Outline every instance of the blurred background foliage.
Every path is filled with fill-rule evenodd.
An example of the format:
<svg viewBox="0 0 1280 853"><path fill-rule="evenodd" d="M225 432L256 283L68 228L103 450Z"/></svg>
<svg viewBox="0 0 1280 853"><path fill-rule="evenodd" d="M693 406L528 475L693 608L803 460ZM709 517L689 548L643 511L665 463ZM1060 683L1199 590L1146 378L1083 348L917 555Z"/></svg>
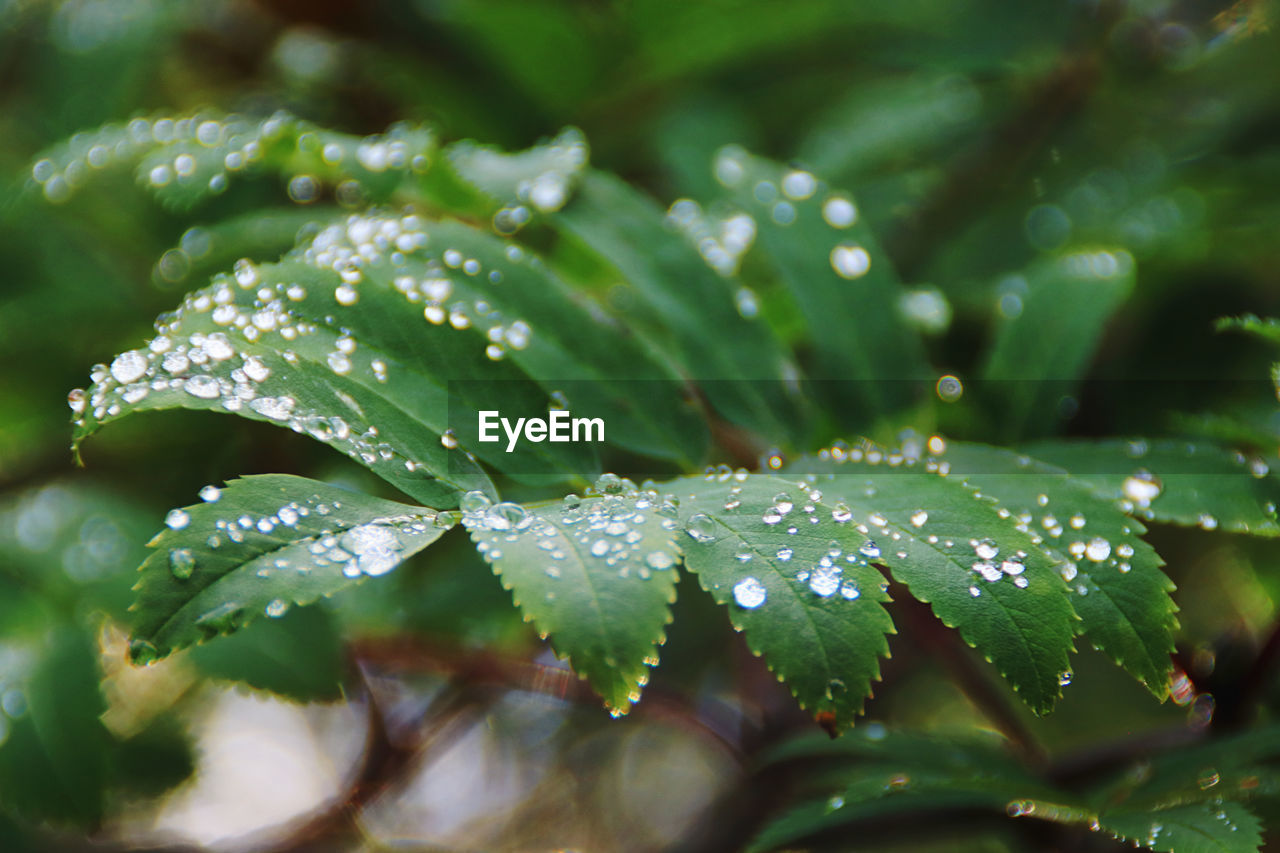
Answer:
<svg viewBox="0 0 1280 853"><path fill-rule="evenodd" d="M664 202L719 195L708 165L726 142L805 166L852 192L909 286L923 290L933 359L963 377L980 371L991 326L1035 307L1036 280L1014 274L1066 245L1124 247L1138 264L1133 291L1115 313L1079 304L1088 383L1038 422L967 397L944 426L958 436L1221 432L1215 413L1230 411L1252 426L1225 436L1274 459L1277 428L1262 343L1213 333L1213 318L1241 312L1280 314L1280 8L1263 0L1063 0L1047 4L986 0L369 0L0 0L0 530L0 850L204 846L291 849L735 850L752 835L775 794L753 772L758 749L813 727L702 595L682 595L663 664L634 716L616 723L528 630L472 550L454 538L331 606L308 607L142 671L122 659L132 576L167 507L189 502L198 488L242 473L291 472L387 491L327 448L247 420L177 412L126 420L87 445L84 471L71 465L65 396L92 365L136 344L184 290L246 252L273 259L317 209L343 205L330 191L295 205L280 177L248 179L192 209L164 209L120 174L92 183L61 204L43 198L29 165L38 152L79 131L139 114L286 110L343 131L372 134L401 119L431 123L444 136L522 148L571 124L586 132L595 165L618 173ZM1122 673L1086 651L1058 713L1041 721L1010 712L1055 762L1128 738L1144 743L1249 721L1225 713L1246 683L1270 720L1280 696L1247 680L1275 617L1280 585L1270 544L1158 528L1151 534L1181 592L1180 694L1161 707ZM1004 688L958 679L920 631L898 638L870 718L895 727L950 735L994 726L975 693ZM1075 829L1004 820L977 824L963 837L867 836L873 849L1110 849L1111 839ZM743 270L768 301L767 271Z"/></svg>

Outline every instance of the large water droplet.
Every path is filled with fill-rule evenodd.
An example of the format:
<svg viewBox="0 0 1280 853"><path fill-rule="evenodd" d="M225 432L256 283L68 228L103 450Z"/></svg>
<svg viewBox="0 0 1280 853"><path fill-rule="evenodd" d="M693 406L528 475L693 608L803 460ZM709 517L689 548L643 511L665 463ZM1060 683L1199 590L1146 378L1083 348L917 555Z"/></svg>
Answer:
<svg viewBox="0 0 1280 853"><path fill-rule="evenodd" d="M840 567L819 565L812 572L809 582L809 589L824 599L833 595L840 589L842 572Z"/></svg>
<svg viewBox="0 0 1280 853"><path fill-rule="evenodd" d="M1146 507L1162 493L1162 482L1150 472L1144 469L1140 469L1125 479L1122 485L1122 490L1126 498L1138 507Z"/></svg>
<svg viewBox="0 0 1280 853"><path fill-rule="evenodd" d="M692 538L701 543L709 543L715 540L715 523L709 516L699 513L689 518L685 525L685 532Z"/></svg>
<svg viewBox="0 0 1280 853"><path fill-rule="evenodd" d="M1088 542L1084 550L1084 554L1091 562L1101 562L1107 559L1111 554L1112 549L1109 541L1100 537L1095 537Z"/></svg>
<svg viewBox="0 0 1280 853"><path fill-rule="evenodd" d="M180 530L186 527L190 521L190 515L185 511L181 509L172 509L166 514L165 523L170 529L176 530Z"/></svg>
<svg viewBox="0 0 1280 853"><path fill-rule="evenodd" d="M124 384L135 382L145 374L149 363L147 357L137 350L131 350L117 356L111 364L110 373L117 382Z"/></svg>
<svg viewBox="0 0 1280 853"><path fill-rule="evenodd" d="M855 243L842 243L832 250L830 256L830 263L835 272L843 278L851 280L859 278L868 273L871 263L871 259L867 251L861 246Z"/></svg>
<svg viewBox="0 0 1280 853"><path fill-rule="evenodd" d="M370 576L379 576L387 573L400 562L403 545L393 528L386 525L369 523L355 527L343 534L340 541L341 547L355 557L358 571Z"/></svg>
<svg viewBox="0 0 1280 853"><path fill-rule="evenodd" d="M744 609L756 609L765 603L767 596L767 589L754 577L748 576L734 585L733 592L735 602Z"/></svg>

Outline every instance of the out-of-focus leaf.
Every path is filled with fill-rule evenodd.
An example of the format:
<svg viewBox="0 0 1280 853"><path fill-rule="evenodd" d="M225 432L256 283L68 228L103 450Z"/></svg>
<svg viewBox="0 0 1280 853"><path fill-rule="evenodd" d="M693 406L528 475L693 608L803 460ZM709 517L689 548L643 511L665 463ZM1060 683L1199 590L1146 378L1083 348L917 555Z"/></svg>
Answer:
<svg viewBox="0 0 1280 853"><path fill-rule="evenodd" d="M317 606L292 608L281 617L251 622L242 629L218 642L195 646L191 652L191 659L202 673L213 678L241 683L302 702L329 701L340 698L345 663L341 638L334 620L324 608Z"/></svg>
<svg viewBox="0 0 1280 853"><path fill-rule="evenodd" d="M797 400L786 389L799 381L795 367L774 335L758 318L744 316L735 300L737 288L710 269L696 250L666 219L654 202L611 175L586 170L588 151L580 132L570 128L551 141L526 151L509 154L474 145L454 145L447 157L466 181L507 206L494 215L496 228L516 227L540 211L551 225L585 245L607 267L615 269L629 283L622 322L671 355L687 378L701 383L709 401L736 425L751 428L771 444L803 436L806 423L797 414Z"/></svg>
<svg viewBox="0 0 1280 853"><path fill-rule="evenodd" d="M1280 479L1265 460L1247 457L1216 445L1198 441L1151 441L1127 440L1042 442L1027 445L1025 449L1035 457L1067 470L1073 477L1088 482L1101 497L1120 502L1129 511L1146 520L1271 537L1280 536L1275 507L1280 500Z"/></svg>
<svg viewBox="0 0 1280 853"><path fill-rule="evenodd" d="M749 849L759 851L794 848L813 836L842 832L856 837L860 824L872 821L898 826L911 821L911 815L935 813L938 809L958 808L1000 815L1024 808L1021 804L1035 802L1042 815L1053 808L1060 819L1084 820L1087 812L1074 796L1051 787L1027 771L997 740L931 737L886 731L882 725L874 724L837 741L802 738L785 743L766 755L766 769L794 763L803 769L801 801L764 826Z"/></svg>
<svg viewBox="0 0 1280 853"><path fill-rule="evenodd" d="M99 676L91 643L82 629L56 624L41 642L0 646L0 680L4 687L4 713L0 718L0 802L28 819L92 827L102 817L110 737L98 718L105 708L98 687Z"/></svg>
<svg viewBox="0 0 1280 853"><path fill-rule="evenodd" d="M821 174L846 178L942 148L974 123L982 104L982 95L972 81L961 75L922 74L903 78L895 78L855 87L819 118L800 149L800 159Z"/></svg>
<svg viewBox="0 0 1280 853"><path fill-rule="evenodd" d="M1262 847L1263 841L1261 821L1244 805L1233 800L1216 805L1208 803L1181 805L1150 811L1117 809L1100 815L1101 828L1148 849L1173 853L1254 853Z"/></svg>
<svg viewBox="0 0 1280 853"><path fill-rule="evenodd" d="M730 146L717 154L714 173L730 189L732 202L750 218L731 218L726 224L748 232L744 237L727 228L727 238L748 242L752 234L803 313L809 329L805 340L815 351L810 377L821 381L815 390L839 411L844 427L867 429L877 418L905 408L921 397L922 387L934 375L917 334L905 322L899 305L903 294L893 268L851 196L828 186L821 178L805 170L784 167ZM732 247L724 247L714 256L726 273L731 271Z"/></svg>
<svg viewBox="0 0 1280 853"><path fill-rule="evenodd" d="M1002 287L1006 290L999 303L1001 318L982 374L991 398L984 405L991 411L995 435L1006 441L1050 433L1060 417L1060 400L1072 394L1089 365L1108 320L1128 296L1134 285L1134 260L1123 250L1078 251L1042 260Z"/></svg>

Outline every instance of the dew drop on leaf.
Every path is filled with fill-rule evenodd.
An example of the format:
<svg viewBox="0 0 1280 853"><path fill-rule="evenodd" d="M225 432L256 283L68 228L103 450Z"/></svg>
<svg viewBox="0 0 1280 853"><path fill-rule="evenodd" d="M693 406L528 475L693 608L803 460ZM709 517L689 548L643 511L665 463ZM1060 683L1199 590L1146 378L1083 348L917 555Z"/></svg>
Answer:
<svg viewBox="0 0 1280 853"><path fill-rule="evenodd" d="M830 262L833 269L840 277L851 280L859 278L866 274L870 269L871 259L867 251L861 246L855 243L842 243L833 248L830 255Z"/></svg>
<svg viewBox="0 0 1280 853"><path fill-rule="evenodd" d="M1122 486L1122 490L1126 498L1138 507L1146 507L1162 493L1162 482L1150 472L1144 469L1139 469L1124 480Z"/></svg>
<svg viewBox="0 0 1280 853"><path fill-rule="evenodd" d="M853 202L844 196L834 195L825 200L822 207L822 215L827 224L833 228L842 229L851 227L857 220L858 212Z"/></svg>
<svg viewBox="0 0 1280 853"><path fill-rule="evenodd" d="M168 512L165 519L165 524L171 529L176 530L180 530L186 527L190 521L190 515L185 511L181 509L173 509Z"/></svg>
<svg viewBox="0 0 1280 853"><path fill-rule="evenodd" d="M736 583L733 589L734 599L737 605L745 609L755 609L764 604L767 597L767 590L756 578L749 576Z"/></svg>
<svg viewBox="0 0 1280 853"><path fill-rule="evenodd" d="M471 514L482 512L491 505L491 501L484 492L477 490L473 490L464 494L460 500L459 507L464 513Z"/></svg>
<svg viewBox="0 0 1280 853"><path fill-rule="evenodd" d="M169 558L170 571L176 579L183 580L191 577L196 566L196 560L191 548L177 548L170 551Z"/></svg>
<svg viewBox="0 0 1280 853"><path fill-rule="evenodd" d="M1112 549L1109 541L1100 537L1095 537L1088 542L1084 550L1084 554L1091 562L1101 562L1107 559L1111 554Z"/></svg>
<svg viewBox="0 0 1280 853"><path fill-rule="evenodd" d="M703 543L709 543L715 540L715 523L709 516L699 513L689 518L685 525L685 532L696 541Z"/></svg>

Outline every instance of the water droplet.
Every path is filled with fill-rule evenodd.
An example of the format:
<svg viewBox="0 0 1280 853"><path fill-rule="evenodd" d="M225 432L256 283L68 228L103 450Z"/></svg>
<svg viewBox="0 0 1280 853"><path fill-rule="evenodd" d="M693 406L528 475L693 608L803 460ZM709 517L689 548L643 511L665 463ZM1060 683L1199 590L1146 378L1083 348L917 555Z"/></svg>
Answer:
<svg viewBox="0 0 1280 853"><path fill-rule="evenodd" d="M184 580L192 576L196 565L196 561L193 551L188 548L178 548L170 551L169 558L170 571L176 579Z"/></svg>
<svg viewBox="0 0 1280 853"><path fill-rule="evenodd" d="M971 543L975 553L981 560L991 560L998 556L1000 550L991 539L984 539Z"/></svg>
<svg viewBox="0 0 1280 853"><path fill-rule="evenodd" d="M1209 768L1201 772L1197 780L1198 787L1202 790L1206 790L1219 784L1221 778L1219 773L1214 768Z"/></svg>
<svg viewBox="0 0 1280 853"><path fill-rule="evenodd" d="M354 527L346 532L340 539L340 546L354 556L356 570L369 576L379 576L387 573L400 562L403 545L393 528L384 524L369 523Z"/></svg>
<svg viewBox="0 0 1280 853"><path fill-rule="evenodd" d="M590 547L589 551L592 556L599 558L606 556L609 552L611 547L609 543L606 539L600 538L595 541Z"/></svg>
<svg viewBox="0 0 1280 853"><path fill-rule="evenodd" d="M524 507L512 502L502 502L490 506L485 513L485 524L491 530L502 531L523 529L532 522L532 518Z"/></svg>
<svg viewBox="0 0 1280 853"><path fill-rule="evenodd" d="M1067 686L1071 684L1073 679L1073 673L1069 670L1059 673L1058 680L1059 686Z"/></svg>
<svg viewBox="0 0 1280 853"><path fill-rule="evenodd" d="M734 599L737 605L745 609L756 609L765 603L767 596L767 589L754 577L749 576L736 583L733 589Z"/></svg>
<svg viewBox="0 0 1280 853"><path fill-rule="evenodd" d="M1206 513L1201 513L1198 518L1198 526L1202 529L1208 531L1215 530L1218 526L1218 520L1213 515Z"/></svg>
<svg viewBox="0 0 1280 853"><path fill-rule="evenodd" d="M699 513L689 518L685 525L685 532L692 538L701 543L708 543L715 540L715 523L709 516Z"/></svg>
<svg viewBox="0 0 1280 853"><path fill-rule="evenodd" d="M673 556L665 551L660 550L656 550L651 552L646 556L645 561L647 565L656 570L665 570L671 568L675 561Z"/></svg>
<svg viewBox="0 0 1280 853"><path fill-rule="evenodd" d="M874 540L867 539L859 548L859 553L870 559L878 559L881 555L881 549Z"/></svg>
<svg viewBox="0 0 1280 853"><path fill-rule="evenodd" d="M1101 562L1107 559L1111 554L1112 549L1109 541L1100 537L1096 537L1089 541L1084 550L1084 554L1091 562Z"/></svg>
<svg viewBox="0 0 1280 853"><path fill-rule="evenodd" d="M810 577L809 584L810 590L821 597L826 598L835 594L841 586L842 571L839 567L819 564L813 571Z"/></svg>
<svg viewBox="0 0 1280 853"><path fill-rule="evenodd" d="M951 403L958 401L963 395L963 385L959 378L953 375L948 374L939 378L936 387L937 396L944 402Z"/></svg>
<svg viewBox="0 0 1280 853"><path fill-rule="evenodd" d="M831 512L833 520L838 523L845 523L851 520L852 516L852 512L846 504L842 503L837 503L833 508Z"/></svg>
<svg viewBox="0 0 1280 853"><path fill-rule="evenodd" d="M780 561L785 562L791 559L793 555L793 549L786 547L777 549L776 558Z"/></svg>
<svg viewBox="0 0 1280 853"><path fill-rule="evenodd" d="M190 521L190 515L185 511L181 509L172 509L166 514L165 523L170 529L176 530L180 530L186 527Z"/></svg>
<svg viewBox="0 0 1280 853"><path fill-rule="evenodd" d="M616 474L607 472L600 475L594 483L594 488L597 493L603 495L615 495L622 494L626 488L623 479Z"/></svg>
<svg viewBox="0 0 1280 853"><path fill-rule="evenodd" d="M921 528L928 520L928 515L927 511L922 509L918 510L910 516L910 523L917 528Z"/></svg>
<svg viewBox="0 0 1280 853"><path fill-rule="evenodd" d="M462 511L469 515L480 513L487 509L493 503L488 496L482 491L474 490L468 492L463 495L459 502L459 506Z"/></svg>
<svg viewBox="0 0 1280 853"><path fill-rule="evenodd" d="M833 248L830 255L830 262L834 271L843 278L851 280L859 278L866 274L870 269L871 259L866 250L861 246L855 243L843 243Z"/></svg>
<svg viewBox="0 0 1280 853"><path fill-rule="evenodd" d="M143 377L148 369L149 363L147 357L139 351L132 350L116 356L110 367L110 373L115 380L122 384L132 383Z"/></svg>
<svg viewBox="0 0 1280 853"><path fill-rule="evenodd" d="M1139 469L1123 481L1122 490L1126 498L1136 506L1145 508L1162 493L1162 482L1150 472L1144 469Z"/></svg>
<svg viewBox="0 0 1280 853"><path fill-rule="evenodd" d="M214 377L206 375L196 375L187 379L184 385L184 390L190 395L202 399L214 399L220 396L221 391L218 381Z"/></svg>
<svg viewBox="0 0 1280 853"><path fill-rule="evenodd" d="M833 195L824 201L822 209L823 218L829 226L839 229L844 229L852 226L857 221L858 213L857 209L850 199L837 195Z"/></svg>
<svg viewBox="0 0 1280 853"><path fill-rule="evenodd" d="M282 599L277 598L272 600L266 607L265 612L268 617L275 618L280 618L289 610L289 603Z"/></svg>

